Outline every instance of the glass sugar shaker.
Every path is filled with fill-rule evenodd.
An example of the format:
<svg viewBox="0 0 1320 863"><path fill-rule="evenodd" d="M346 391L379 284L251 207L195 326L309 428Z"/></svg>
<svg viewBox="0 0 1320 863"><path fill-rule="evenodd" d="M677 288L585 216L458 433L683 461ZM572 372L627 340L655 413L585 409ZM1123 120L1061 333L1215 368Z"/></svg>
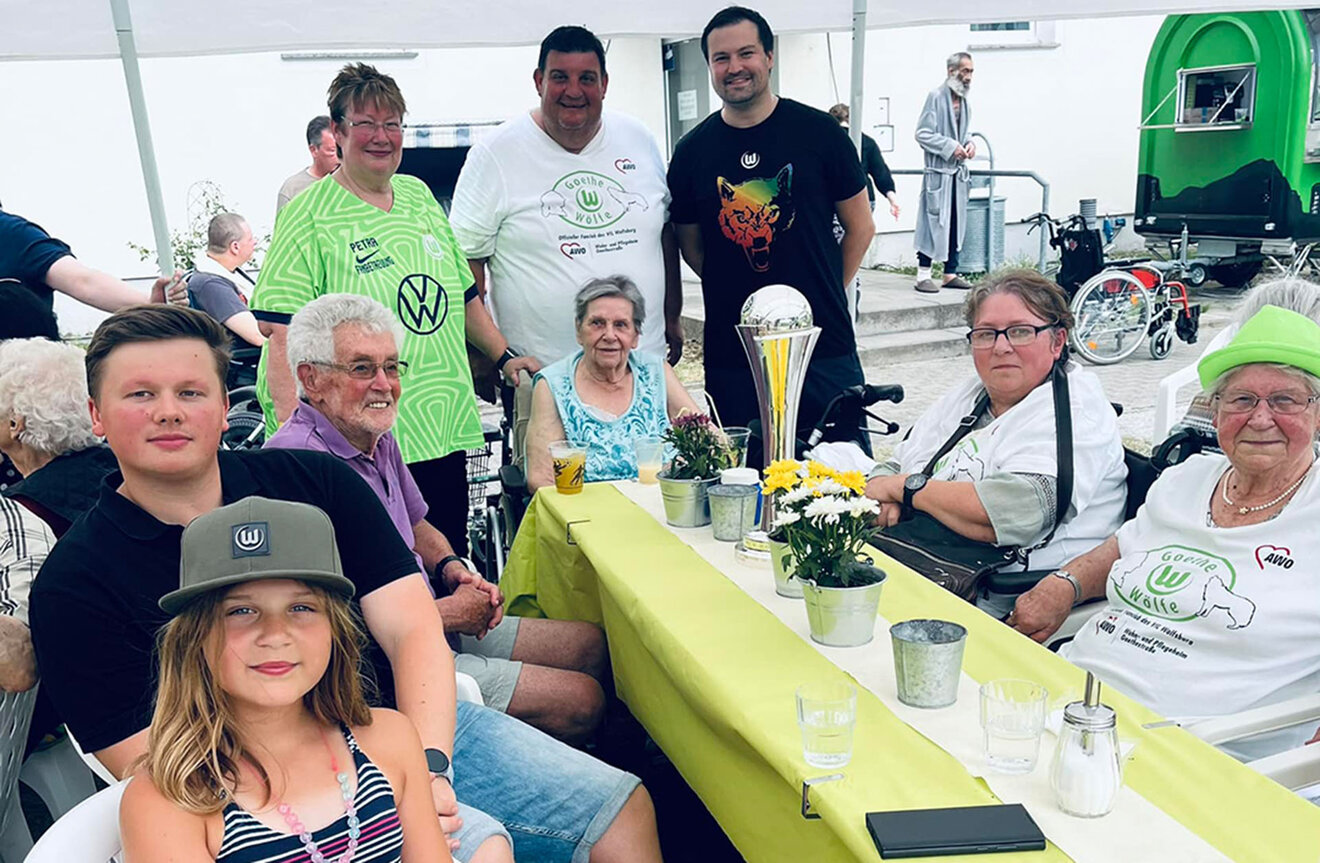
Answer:
<svg viewBox="0 0 1320 863"><path fill-rule="evenodd" d="M1085 700L1069 703L1065 708L1051 772L1051 782L1057 804L1063 812L1078 817L1101 817L1112 810L1122 783L1120 752L1116 726L1116 713L1111 707L1100 703L1100 684L1088 671Z"/></svg>

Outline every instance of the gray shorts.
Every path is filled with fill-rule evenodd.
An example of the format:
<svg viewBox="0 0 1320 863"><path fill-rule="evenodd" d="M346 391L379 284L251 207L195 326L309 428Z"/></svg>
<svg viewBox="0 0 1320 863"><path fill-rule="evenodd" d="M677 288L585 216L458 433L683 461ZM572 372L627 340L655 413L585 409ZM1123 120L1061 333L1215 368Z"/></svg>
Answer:
<svg viewBox="0 0 1320 863"><path fill-rule="evenodd" d="M486 707L506 713L522 669L522 663L510 659L518 631L520 618L507 616L481 639L465 635L460 636L461 651L454 656L455 669L476 679Z"/></svg>

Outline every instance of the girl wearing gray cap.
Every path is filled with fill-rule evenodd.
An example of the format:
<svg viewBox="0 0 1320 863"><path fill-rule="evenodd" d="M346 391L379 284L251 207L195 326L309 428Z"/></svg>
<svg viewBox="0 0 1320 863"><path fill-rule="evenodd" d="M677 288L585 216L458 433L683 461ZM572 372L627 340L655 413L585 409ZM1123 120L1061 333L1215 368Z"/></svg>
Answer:
<svg viewBox="0 0 1320 863"><path fill-rule="evenodd" d="M330 519L311 505L250 497L197 518L183 531L180 589L161 597L160 606L175 616L158 635L158 691L144 764L125 792L119 817L128 862L210 858L225 863L278 863L310 859L314 863L396 863L401 860L449 861L451 857L430 800L430 778L417 731L402 713L367 707L360 676L362 635L349 603L355 588L342 572Z"/></svg>

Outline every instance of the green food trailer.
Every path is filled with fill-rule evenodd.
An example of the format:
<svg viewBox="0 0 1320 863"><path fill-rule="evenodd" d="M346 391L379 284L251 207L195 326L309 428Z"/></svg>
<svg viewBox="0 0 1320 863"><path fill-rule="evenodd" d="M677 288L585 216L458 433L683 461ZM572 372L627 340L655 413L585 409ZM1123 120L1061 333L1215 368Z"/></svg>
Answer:
<svg viewBox="0 0 1320 863"><path fill-rule="evenodd" d="M1195 285L1209 277L1229 286L1245 285L1260 269L1265 256L1287 256L1305 244L1320 241L1320 98L1316 66L1320 9L1180 15L1168 17L1155 38L1145 70L1134 226L1152 246L1178 239L1185 225L1195 249L1187 281Z"/></svg>

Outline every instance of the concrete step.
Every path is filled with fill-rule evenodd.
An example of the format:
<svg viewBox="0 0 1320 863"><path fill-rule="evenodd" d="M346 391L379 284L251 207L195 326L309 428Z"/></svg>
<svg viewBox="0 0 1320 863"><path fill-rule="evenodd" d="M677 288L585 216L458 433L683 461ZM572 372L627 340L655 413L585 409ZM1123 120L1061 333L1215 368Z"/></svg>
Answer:
<svg viewBox="0 0 1320 863"><path fill-rule="evenodd" d="M961 295L956 302L920 302L918 298L911 302L891 303L879 308L868 308L864 299L856 326L858 337L901 332L926 331L958 327L962 325L963 315ZM921 297L913 291L914 298Z"/></svg>
<svg viewBox="0 0 1320 863"><path fill-rule="evenodd" d="M968 344L965 337L965 328L947 327L925 330L894 332L861 336L856 340L859 358L863 368L884 367L907 362L962 356L968 353Z"/></svg>

